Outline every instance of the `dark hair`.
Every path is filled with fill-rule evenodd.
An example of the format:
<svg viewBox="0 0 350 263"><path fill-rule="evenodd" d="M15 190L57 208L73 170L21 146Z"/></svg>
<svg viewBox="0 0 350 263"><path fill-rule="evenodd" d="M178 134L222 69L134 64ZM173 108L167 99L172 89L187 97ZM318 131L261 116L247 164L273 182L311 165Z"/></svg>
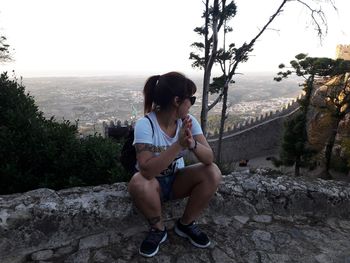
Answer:
<svg viewBox="0 0 350 263"><path fill-rule="evenodd" d="M157 105L161 109L165 109L171 105L171 100L177 95L180 99L184 99L191 96L195 93L197 88L193 81L189 79L181 73L175 72L170 72L163 75L159 75L151 76L146 82L143 90L144 98L144 113L146 114L153 110Z"/></svg>

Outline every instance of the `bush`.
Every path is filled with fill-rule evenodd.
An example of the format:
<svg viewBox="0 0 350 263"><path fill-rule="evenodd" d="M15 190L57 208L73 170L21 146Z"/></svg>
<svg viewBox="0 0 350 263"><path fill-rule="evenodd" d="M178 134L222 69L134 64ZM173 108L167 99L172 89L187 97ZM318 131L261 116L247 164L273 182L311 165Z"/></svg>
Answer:
<svg viewBox="0 0 350 263"><path fill-rule="evenodd" d="M0 79L0 194L7 194L17 192L22 192L40 187L46 187L54 189L58 189L75 186L95 185L120 181L125 181L129 179L126 173L118 162L121 147L119 143L94 135L81 140L77 136L77 124L71 124L68 120L61 123L56 122L54 118L45 119L42 112L38 110L33 97L25 93L25 87L16 80L9 80L7 73L2 73Z"/></svg>
<svg viewBox="0 0 350 263"><path fill-rule="evenodd" d="M347 161L346 159L339 156L334 156L333 154L331 161L330 166L334 171L342 173L348 173L349 170Z"/></svg>

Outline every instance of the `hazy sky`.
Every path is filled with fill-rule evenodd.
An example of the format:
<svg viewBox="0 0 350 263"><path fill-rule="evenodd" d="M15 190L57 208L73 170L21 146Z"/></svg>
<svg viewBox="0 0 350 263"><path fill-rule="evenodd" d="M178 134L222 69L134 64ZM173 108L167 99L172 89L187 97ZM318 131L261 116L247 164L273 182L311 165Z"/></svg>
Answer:
<svg viewBox="0 0 350 263"><path fill-rule="evenodd" d="M201 17L204 6L202 0L0 0L0 32L8 38L8 42L14 50L15 63L0 66L4 70L15 70L18 75L27 76L56 75L89 75L113 74L122 72L131 73L147 72L153 74L164 73L171 70L176 70L187 73L194 73L188 58L191 50L190 43L200 40L193 31L194 27L202 25L203 21ZM329 32L321 46L306 11L294 2L287 3L284 13L274 21L270 30L265 33L256 44L250 60L239 67L239 72L254 71L277 71L277 67L280 62L288 62L298 53L305 52L312 56L325 56L334 58L337 43L350 44L350 29L349 0L335 0L338 13L327 5L323 6L328 18ZM280 4L282 0L236 0L238 11L237 16L229 23L234 29L232 39L238 44L249 40L257 34L258 30Z"/></svg>

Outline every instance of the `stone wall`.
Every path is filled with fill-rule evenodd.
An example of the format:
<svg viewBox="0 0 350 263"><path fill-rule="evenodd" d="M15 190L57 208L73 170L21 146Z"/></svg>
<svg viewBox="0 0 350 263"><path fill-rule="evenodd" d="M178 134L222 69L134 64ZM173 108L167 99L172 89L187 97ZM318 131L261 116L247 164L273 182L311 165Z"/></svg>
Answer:
<svg viewBox="0 0 350 263"><path fill-rule="evenodd" d="M112 245L112 250L125 249L124 254L129 253L123 238L135 236L147 227L140 215L134 207L128 194L126 182L112 185L80 188L74 188L57 191L46 189L40 189L20 194L0 196L0 262L5 263L32 262L98 262L89 260L91 250ZM297 180L286 177L267 177L256 174L247 174L233 173L224 177L216 195L211 202L201 219L210 218L219 222L222 214L228 217L252 216L260 214L278 216L298 215L318 218L335 217L345 219L350 219L350 187L347 183L320 180L310 181L301 178ZM172 222L181 215L186 200L169 202L165 204L163 216L167 222Z"/></svg>
<svg viewBox="0 0 350 263"><path fill-rule="evenodd" d="M339 59L350 60L350 45L342 45L340 44L336 46L336 59Z"/></svg>
<svg viewBox="0 0 350 263"><path fill-rule="evenodd" d="M282 109L274 112L272 111L243 123L240 123L228 128L224 133L223 137L222 158L222 162L234 162L239 160L277 154L279 149L283 132L284 122L287 119L293 116L298 111L299 107L298 101L304 96L300 94L296 99L292 101ZM103 125L106 137L122 137L126 130L130 127L128 121L124 121L123 126L121 121L118 121L116 125L112 122L110 124L104 123ZM214 152L216 152L218 137L217 131L216 133L209 133L207 137L210 144ZM189 161L193 161L193 156L187 156ZM130 123L131 127L134 123Z"/></svg>
<svg viewBox="0 0 350 263"><path fill-rule="evenodd" d="M257 157L273 155L277 154L279 150L283 135L284 123L287 119L291 118L298 112L299 108L296 108L291 111L281 112L285 114L276 114L264 121L256 123L252 123L240 130L234 130L223 136L221 157L222 155L222 162L229 163L244 159L251 159ZM218 139L217 137L208 138L208 141L216 155Z"/></svg>
<svg viewBox="0 0 350 263"><path fill-rule="evenodd" d="M300 95L297 99L291 102L282 109L275 112L270 112L248 121L234 126L228 129L223 135L222 149L221 156L222 160L220 161L227 163L236 162L240 160L250 159L263 156L277 155L279 151L282 139L285 119L286 120L293 117L299 111L299 105L298 101L304 96ZM208 134L208 141L216 156L218 140L218 134Z"/></svg>
<svg viewBox="0 0 350 263"><path fill-rule="evenodd" d="M266 112L266 113L254 118L252 118L242 123L235 124L231 127L227 127L227 128L224 132L224 136L228 136L235 133L246 130L248 129L268 122L287 115L295 111L300 106L298 101L304 97L301 93L295 100L293 100L289 103L279 110ZM210 139L214 139L218 138L218 129L213 133L209 132L207 137Z"/></svg>

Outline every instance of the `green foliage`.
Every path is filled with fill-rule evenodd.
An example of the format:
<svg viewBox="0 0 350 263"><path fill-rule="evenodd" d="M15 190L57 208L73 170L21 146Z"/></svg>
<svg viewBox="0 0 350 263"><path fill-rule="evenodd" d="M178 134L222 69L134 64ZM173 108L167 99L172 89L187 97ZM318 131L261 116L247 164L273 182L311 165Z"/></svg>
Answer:
<svg viewBox="0 0 350 263"><path fill-rule="evenodd" d="M335 66L336 65L333 71L333 75L337 75L344 74L346 72L350 72L350 60L337 59L335 62Z"/></svg>
<svg viewBox="0 0 350 263"><path fill-rule="evenodd" d="M289 70L285 71L286 72L281 71L277 73L277 77L273 80L280 81L285 78L294 73L299 76L306 78L309 76L333 76L341 74L350 71L350 61L346 61L342 59L333 60L333 59L325 57L308 57L307 54L301 53L295 56L296 60L290 61L290 64L293 70L293 71ZM280 70L285 68L285 64L280 64L279 66Z"/></svg>
<svg viewBox="0 0 350 263"><path fill-rule="evenodd" d="M0 194L5 194L25 191L41 187L46 187L54 189L58 189L75 186L92 185L128 180L126 173L117 161L121 145L109 139L105 139L99 136L91 136L80 140L77 135L77 124L71 124L68 120L58 124L53 118L46 120L35 104L33 97L25 93L25 88L15 80L10 80L5 72L0 78Z"/></svg>
<svg viewBox="0 0 350 263"><path fill-rule="evenodd" d="M348 163L346 159L339 156L332 156L331 162L330 165L330 169L331 167L334 171L342 173L348 173L350 169L349 168Z"/></svg>
<svg viewBox="0 0 350 263"><path fill-rule="evenodd" d="M219 21L217 30L219 31L223 24L225 33L232 32L232 28L225 24L232 19L237 14L237 9L236 5L234 1L230 1L227 5L226 2L221 2L216 10L213 5L209 5L208 12L204 11L202 17L203 18L207 18L208 23L208 27L204 26L197 27L193 30L203 38L207 33L209 35L212 29L213 21L217 17ZM205 68L206 63L209 59L205 57L205 48L209 48L212 44L213 40L212 38L206 39L202 42L195 42L190 46L196 48L196 52L191 52L189 59L193 60L192 67L201 69Z"/></svg>
<svg viewBox="0 0 350 263"><path fill-rule="evenodd" d="M294 165L296 158L300 158L304 150L304 142L305 138L304 133L304 116L300 114L294 118L290 120L285 123L285 127L282 145L282 151L280 155L281 162L286 166L290 166Z"/></svg>
<svg viewBox="0 0 350 263"><path fill-rule="evenodd" d="M316 153L306 146L307 136L305 131L306 121L304 114L300 113L292 119L285 122L285 125L281 150L280 159L275 161L275 166L283 165L288 166L292 166L297 163L299 167L309 167L313 164L311 162L313 155Z"/></svg>
<svg viewBox="0 0 350 263"><path fill-rule="evenodd" d="M189 59L194 60L193 64L192 62L192 67L196 68L203 69L205 65L205 61L204 58L197 54L193 52L191 52L190 55Z"/></svg>
<svg viewBox="0 0 350 263"><path fill-rule="evenodd" d="M6 43L6 39L7 40L5 36L0 36L0 62L4 62L9 61L11 60L11 56L9 50L10 45Z"/></svg>
<svg viewBox="0 0 350 263"><path fill-rule="evenodd" d="M329 58L319 57L309 57L305 54L302 53L295 56L296 59L291 61L290 63L292 70L282 71L278 72L274 80L279 81L286 78L293 73L298 76L302 77L306 80L303 85L304 97L298 101L301 108L301 114L287 123L284 135L284 140L282 146L282 151L280 156L281 162L287 165L296 164L301 167L306 165L310 167L310 158L314 153L306 148L308 141L306 130L306 124L308 109L310 104L311 96L315 83L315 77L321 77L328 76L332 77L336 75L343 74L350 71L350 61L345 61L341 59L334 60ZM335 132L328 142L329 147L326 147L326 168L328 173L332 150L336 134ZM333 166L343 169L342 160L332 160ZM328 103L338 101L338 94L334 97L328 97ZM280 70L285 68L285 64L280 64L279 66ZM339 109L343 107L346 104L338 103ZM338 122L340 121L340 117L346 114L345 110L343 115L339 114ZM348 97L345 88L343 92L347 99Z"/></svg>
<svg viewBox="0 0 350 263"><path fill-rule="evenodd" d="M224 75L221 76L216 78L214 76L213 81L209 86L209 91L211 94L215 93L219 93L223 88L226 80L226 76Z"/></svg>

